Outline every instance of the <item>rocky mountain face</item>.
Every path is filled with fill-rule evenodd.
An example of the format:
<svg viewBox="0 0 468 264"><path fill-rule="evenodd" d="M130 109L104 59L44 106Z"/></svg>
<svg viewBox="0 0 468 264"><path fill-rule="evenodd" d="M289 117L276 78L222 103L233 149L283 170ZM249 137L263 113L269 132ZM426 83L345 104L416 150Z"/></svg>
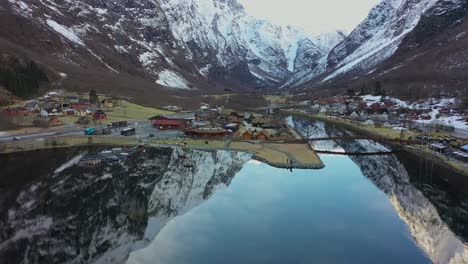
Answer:
<svg viewBox="0 0 468 264"><path fill-rule="evenodd" d="M424 60L428 65L424 68L432 68L432 72L435 72L435 68L446 73L445 76L437 75L447 82L451 77L466 80L466 77L456 73L456 69L464 68L466 72L466 64L462 62L466 55L466 45L462 46L462 43L466 43L465 34L466 28L465 24L466 0L384 0L371 10L367 18L340 43L331 50L325 59L321 60L319 65L306 72L297 72L289 81L286 86L298 86L308 83L307 87L340 81L344 82L356 79L373 79L396 78L390 72L407 67L400 72L407 72L405 81L408 82L420 79L424 76L430 77L429 70L422 74L417 72ZM435 36L440 36L439 41L434 41ZM447 35L452 36L447 39ZM426 51L431 48L431 52ZM458 61L454 58L458 56Z"/></svg>
<svg viewBox="0 0 468 264"><path fill-rule="evenodd" d="M247 154L222 151L216 152L186 151L176 148L150 148L144 153L113 164L104 163L97 166L84 166L78 163L85 153L79 154L47 174L34 176L35 180L24 186L7 207L4 199L1 204L4 208L0 220L0 258L2 263L125 263L131 252L147 245L158 233L170 219L187 211L206 200L220 187L229 185L234 176L251 157ZM193 166L183 166L189 161Z"/></svg>
<svg viewBox="0 0 468 264"><path fill-rule="evenodd" d="M403 83L431 78L432 82L461 86L467 81L466 70L466 0L383 0L371 10L367 18L349 34L339 31L316 36L309 36L294 28L277 26L265 21L249 16L237 0L120 0L109 2L93 0L80 1L58 0L37 1L15 0L5 0L0 3L0 46L2 52L33 60L56 76L48 76L56 85L71 89L94 86L115 92L137 95L155 90L167 92L241 90L251 90L255 88L296 88L304 90L316 88L332 83L346 83L358 79L371 80L384 78ZM422 65L423 73L417 74Z"/></svg>
<svg viewBox="0 0 468 264"><path fill-rule="evenodd" d="M84 1L64 1L54 0L42 1L8 0L1 4L0 13L2 29L0 35L0 43L17 53L32 55L41 63L65 74L70 78L90 76L105 78L132 78L151 82L154 87L165 87L188 90L215 87L273 87L279 85L294 72L312 64L325 54L327 42L321 42L319 47L313 39L293 28L276 26L266 21L256 19L246 14L242 6L235 0L138 0L132 1L122 0L107 2L90 0Z"/></svg>

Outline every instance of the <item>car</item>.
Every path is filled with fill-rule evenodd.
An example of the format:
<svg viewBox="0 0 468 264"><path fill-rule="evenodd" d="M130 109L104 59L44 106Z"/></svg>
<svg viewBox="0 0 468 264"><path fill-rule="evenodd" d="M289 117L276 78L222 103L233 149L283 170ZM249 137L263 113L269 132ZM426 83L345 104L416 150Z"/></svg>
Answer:
<svg viewBox="0 0 468 264"><path fill-rule="evenodd" d="M23 138L16 136L14 137L13 138L14 141L20 140Z"/></svg>
<svg viewBox="0 0 468 264"><path fill-rule="evenodd" d="M151 138L154 138L155 136L155 134L149 134L150 139Z"/></svg>

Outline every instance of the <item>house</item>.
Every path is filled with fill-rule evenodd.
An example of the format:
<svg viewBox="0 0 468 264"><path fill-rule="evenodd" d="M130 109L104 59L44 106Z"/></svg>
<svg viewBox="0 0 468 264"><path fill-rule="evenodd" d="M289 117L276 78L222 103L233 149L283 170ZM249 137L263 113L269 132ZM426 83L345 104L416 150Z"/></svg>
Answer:
<svg viewBox="0 0 468 264"><path fill-rule="evenodd" d="M224 125L224 127L223 128L227 130L233 131L237 131L239 128L239 123L232 123Z"/></svg>
<svg viewBox="0 0 468 264"><path fill-rule="evenodd" d="M40 116L41 115L43 117L60 116L64 115L63 114L62 110L59 108L48 108L41 110Z"/></svg>
<svg viewBox="0 0 468 264"><path fill-rule="evenodd" d="M88 113L86 110L80 109L75 109L74 111L76 116L86 116Z"/></svg>
<svg viewBox="0 0 468 264"><path fill-rule="evenodd" d="M49 119L48 122L48 126L51 127L59 126L63 125L63 122L57 117L53 117Z"/></svg>
<svg viewBox="0 0 468 264"><path fill-rule="evenodd" d="M459 160L464 162L468 162L468 153L466 152L457 151L452 153L454 158L455 158Z"/></svg>
<svg viewBox="0 0 468 264"><path fill-rule="evenodd" d="M154 127L160 130L183 130L187 125L186 121L184 120L175 120L168 119L164 120L154 120L152 123Z"/></svg>
<svg viewBox="0 0 468 264"><path fill-rule="evenodd" d="M102 120L107 119L107 115L104 111L100 110L98 110L93 114L93 118L96 120Z"/></svg>
<svg viewBox="0 0 468 264"><path fill-rule="evenodd" d="M251 123L253 121L254 117L254 115L250 113L246 113L243 118L243 120L247 122L247 123Z"/></svg>
<svg viewBox="0 0 468 264"><path fill-rule="evenodd" d="M157 115L159 116L154 116L149 119L154 127L160 130L182 130L189 126L192 122L191 120L187 119L182 119L163 116Z"/></svg>
<svg viewBox="0 0 468 264"><path fill-rule="evenodd" d="M461 151L468 153L468 144L466 144L462 146L460 148Z"/></svg>
<svg viewBox="0 0 468 264"><path fill-rule="evenodd" d="M229 115L230 118L234 120L240 120L244 117L240 115L236 112L231 112Z"/></svg>
<svg viewBox="0 0 468 264"><path fill-rule="evenodd" d="M65 114L68 116L72 116L76 114L76 111L72 109L67 109L69 110L65 110Z"/></svg>
<svg viewBox="0 0 468 264"><path fill-rule="evenodd" d="M264 141L268 140L269 135L263 130L259 132L255 131L254 131L253 135L256 141L257 140Z"/></svg>
<svg viewBox="0 0 468 264"><path fill-rule="evenodd" d="M7 108L5 111L7 115L12 116L28 115L29 113L29 111L24 107L14 107L12 108Z"/></svg>
<svg viewBox="0 0 468 264"><path fill-rule="evenodd" d="M228 133L228 131L221 127L213 126L204 126L206 127L201 127L193 128L185 130L185 134L190 137L196 138L213 139L220 139L226 137Z"/></svg>
<svg viewBox="0 0 468 264"><path fill-rule="evenodd" d="M63 99L71 104L75 103L79 103L80 99L78 97L74 96L68 96Z"/></svg>
<svg viewBox="0 0 468 264"><path fill-rule="evenodd" d="M246 131L241 134L241 138L244 140L252 140L254 139L253 132L250 130L248 130Z"/></svg>
<svg viewBox="0 0 468 264"><path fill-rule="evenodd" d="M103 107L110 108L114 107L114 101L110 100L103 100L102 103Z"/></svg>
<svg viewBox="0 0 468 264"><path fill-rule="evenodd" d="M209 109L201 109L195 113L195 119L198 121L206 121L213 120L217 119L220 115L218 111Z"/></svg>
<svg viewBox="0 0 468 264"><path fill-rule="evenodd" d="M249 129L250 130L248 130L241 134L241 138L244 140L257 140L264 141L268 140L269 136L269 132L268 134L265 130L255 130L253 131Z"/></svg>
<svg viewBox="0 0 468 264"><path fill-rule="evenodd" d="M441 143L433 143L435 144L431 144L430 147L433 150L440 153L445 153L448 149L448 147Z"/></svg>
<svg viewBox="0 0 468 264"><path fill-rule="evenodd" d="M433 118L429 115L427 114L423 114L419 116L419 119L424 120L430 120Z"/></svg>
<svg viewBox="0 0 468 264"><path fill-rule="evenodd" d="M449 115L451 111L450 108L444 107L440 109L439 112L440 114Z"/></svg>
<svg viewBox="0 0 468 264"><path fill-rule="evenodd" d="M70 108L80 110L84 110L88 108L89 104L82 102L78 102L76 103L72 103L70 104Z"/></svg>
<svg viewBox="0 0 468 264"><path fill-rule="evenodd" d="M41 108L38 102L39 101L34 100L32 101L27 102L25 108L26 106L26 109L30 112L40 112Z"/></svg>

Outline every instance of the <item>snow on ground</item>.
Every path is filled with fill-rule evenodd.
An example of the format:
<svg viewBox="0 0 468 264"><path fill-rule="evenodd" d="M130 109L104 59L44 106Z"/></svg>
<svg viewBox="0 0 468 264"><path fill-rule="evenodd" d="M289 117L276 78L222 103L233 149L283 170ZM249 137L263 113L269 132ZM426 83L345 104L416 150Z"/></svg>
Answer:
<svg viewBox="0 0 468 264"><path fill-rule="evenodd" d="M403 101L396 98L387 97L385 98L391 100L396 103L398 107L403 108L407 108L416 110L421 109L421 110L432 109L428 114L432 118L429 120L416 120L415 122L422 124L433 125L437 125L452 126L457 129L468 130L468 126L463 116L459 114L453 114L449 116L445 116L443 115L438 118L437 117L439 114L441 108L452 108L456 106L456 98L444 98L438 99L432 98L428 98L424 100L420 100L412 103L407 101ZM361 97L368 106L380 101L382 97L381 96L365 95Z"/></svg>
<svg viewBox="0 0 468 264"><path fill-rule="evenodd" d="M188 83L183 77L176 73L172 71L168 70L164 70L159 74L159 78L156 82L156 83L167 87L179 89L191 89L188 87Z"/></svg>
<svg viewBox="0 0 468 264"><path fill-rule="evenodd" d="M84 43L73 31L66 27L57 23L56 21L48 19L46 22L48 26L49 26L53 29L58 33L70 41L78 45L82 46L86 45Z"/></svg>
<svg viewBox="0 0 468 264"><path fill-rule="evenodd" d="M365 95L360 97L366 102L367 106L369 106L376 102L379 102L382 98L382 96ZM399 99L390 97L385 97L390 100L391 100L397 104L397 106L402 107L409 107L409 103L405 101L403 101Z"/></svg>

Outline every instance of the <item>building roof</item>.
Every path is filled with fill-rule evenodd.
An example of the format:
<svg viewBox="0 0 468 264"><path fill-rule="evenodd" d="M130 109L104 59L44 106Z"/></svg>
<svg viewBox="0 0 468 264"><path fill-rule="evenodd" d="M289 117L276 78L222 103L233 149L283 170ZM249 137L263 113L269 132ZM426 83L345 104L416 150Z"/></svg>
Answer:
<svg viewBox="0 0 468 264"><path fill-rule="evenodd" d="M460 148L466 151L468 151L468 144L466 144L460 147Z"/></svg>
<svg viewBox="0 0 468 264"><path fill-rule="evenodd" d="M203 127L200 127L186 130L187 132L205 134L214 134L225 133L227 132L224 128L218 127L207 126Z"/></svg>
<svg viewBox="0 0 468 264"><path fill-rule="evenodd" d="M459 156L464 158L468 158L468 153L456 151L457 152L453 152L454 155Z"/></svg>
<svg viewBox="0 0 468 264"><path fill-rule="evenodd" d="M430 145L433 147L439 149L444 149L448 148L444 145L440 143L435 143Z"/></svg>
<svg viewBox="0 0 468 264"><path fill-rule="evenodd" d="M185 123L184 120L179 120L163 119L156 119L154 122L155 125L180 125Z"/></svg>

